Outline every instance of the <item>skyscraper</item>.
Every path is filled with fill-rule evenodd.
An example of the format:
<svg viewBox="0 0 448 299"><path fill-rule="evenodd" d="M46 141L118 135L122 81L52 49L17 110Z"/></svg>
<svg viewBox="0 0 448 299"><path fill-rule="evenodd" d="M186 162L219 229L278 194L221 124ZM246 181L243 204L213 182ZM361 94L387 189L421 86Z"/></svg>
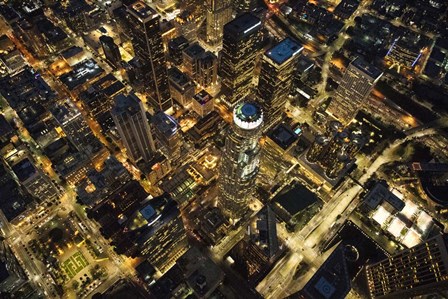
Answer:
<svg viewBox="0 0 448 299"><path fill-rule="evenodd" d="M119 49L119 47L114 43L114 39L111 37L106 35L102 35L99 39L101 45L105 56L107 61L113 65L113 66L118 67L121 60L121 55Z"/></svg>
<svg viewBox="0 0 448 299"><path fill-rule="evenodd" d="M225 215L232 219L237 219L242 217L247 209L247 199L253 189L256 176L258 172L259 156L259 140L261 136L263 124L263 113L261 108L258 104L247 102L242 102L235 107L233 113L233 123L226 140L220 167L219 189L218 204Z"/></svg>
<svg viewBox="0 0 448 299"><path fill-rule="evenodd" d="M163 148L163 151L167 157L168 157L172 160L179 158L180 154L181 144L180 127L177 121L172 117L160 111L154 115L151 121L153 125L154 129L155 135L158 141Z"/></svg>
<svg viewBox="0 0 448 299"><path fill-rule="evenodd" d="M142 102L133 94L127 96L120 94L115 97L115 104L111 112L114 121L117 127L118 132L125 147L129 158L134 162L141 160L148 161L150 160L155 149L154 142L151 133L149 125Z"/></svg>
<svg viewBox="0 0 448 299"><path fill-rule="evenodd" d="M210 46L216 48L222 45L223 32L224 25L230 21L232 17L232 1L228 0L206 0L206 43Z"/></svg>
<svg viewBox="0 0 448 299"><path fill-rule="evenodd" d="M127 223L127 230L129 234L128 242L133 242L137 251L133 255L147 257L148 261L161 272L164 273L174 265L177 259L183 255L189 249L186 232L181 218L179 209L176 202L167 194L156 197L145 203L130 217Z"/></svg>
<svg viewBox="0 0 448 299"><path fill-rule="evenodd" d="M150 93L150 101L155 110L165 111L172 107L172 101L169 90L166 63L159 22L160 16L151 8L141 1L137 1L127 7L127 11L126 18L135 54L139 59L143 65L145 75L145 79L148 83L147 89Z"/></svg>
<svg viewBox="0 0 448 299"><path fill-rule="evenodd" d="M369 95L374 86L381 76L382 72L374 66L369 64L360 58L358 58L350 63L343 76L339 86L336 90L336 95L331 102L327 109L328 113L340 121L342 124L347 125L356 115L365 100Z"/></svg>
<svg viewBox="0 0 448 299"><path fill-rule="evenodd" d="M293 73L297 59L304 47L289 37L283 40L270 49L265 52L263 57L258 86L258 97L267 116L266 123L269 126L277 120L281 113L282 109L286 103L287 99L292 87L293 77Z"/></svg>
<svg viewBox="0 0 448 299"><path fill-rule="evenodd" d="M228 101L232 106L237 101L245 97L249 92L251 86L259 42L259 34L262 26L259 18L249 13L245 13L228 23L224 26L222 55L221 62L221 73L223 85L226 89L226 95L228 95Z"/></svg>
<svg viewBox="0 0 448 299"><path fill-rule="evenodd" d="M448 245L446 237L439 235L420 244L408 249L402 251L384 260L366 267L366 271L369 291L372 298L410 298L416 296L433 293L444 290L448 290Z"/></svg>

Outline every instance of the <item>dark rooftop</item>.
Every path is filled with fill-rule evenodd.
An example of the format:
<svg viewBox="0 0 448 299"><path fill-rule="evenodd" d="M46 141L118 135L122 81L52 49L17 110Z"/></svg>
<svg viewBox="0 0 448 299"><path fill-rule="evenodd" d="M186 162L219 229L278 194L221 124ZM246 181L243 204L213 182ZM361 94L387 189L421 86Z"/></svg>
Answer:
<svg viewBox="0 0 448 299"><path fill-rule="evenodd" d="M248 36L252 33L260 29L261 27L261 22L259 18L250 13L244 13L225 25L224 28L224 34L227 36L232 37L236 39L240 39L246 36Z"/></svg>
<svg viewBox="0 0 448 299"><path fill-rule="evenodd" d="M292 57L298 54L303 50L303 46L291 38L287 37L279 43L270 49L265 52L265 55L279 65L283 64L285 62Z"/></svg>
<svg viewBox="0 0 448 299"><path fill-rule="evenodd" d="M14 172L18 178L20 182L24 182L25 181L37 172L36 168L34 166L28 158L22 160L13 166L12 168Z"/></svg>
<svg viewBox="0 0 448 299"><path fill-rule="evenodd" d="M185 53L190 57L197 57L205 53L204 47L203 49L198 43L194 43L184 50L184 54Z"/></svg>
<svg viewBox="0 0 448 299"><path fill-rule="evenodd" d="M371 77L376 79L377 78L381 76L382 72L382 71L377 68L373 65L368 63L364 60L363 59L358 57L354 61L353 60L351 64L362 71L366 73Z"/></svg>
<svg viewBox="0 0 448 299"><path fill-rule="evenodd" d="M290 215L294 215L310 206L319 201L318 197L304 186L298 183L296 183L294 187L290 190L283 194L277 196L275 200L278 204L284 208Z"/></svg>
<svg viewBox="0 0 448 299"><path fill-rule="evenodd" d="M268 137L272 140L283 149L285 150L293 144L298 138L296 134L288 127L284 124L280 124L275 128L268 134Z"/></svg>

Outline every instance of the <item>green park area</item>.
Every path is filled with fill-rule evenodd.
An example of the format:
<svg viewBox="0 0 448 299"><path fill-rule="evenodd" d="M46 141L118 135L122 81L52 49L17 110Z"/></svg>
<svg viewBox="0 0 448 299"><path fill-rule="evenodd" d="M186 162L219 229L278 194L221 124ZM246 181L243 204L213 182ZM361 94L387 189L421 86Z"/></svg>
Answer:
<svg viewBox="0 0 448 299"><path fill-rule="evenodd" d="M88 261L80 251L78 251L75 253L62 263L62 267L67 275L68 275L69 279L71 279L75 276L87 266L89 265Z"/></svg>

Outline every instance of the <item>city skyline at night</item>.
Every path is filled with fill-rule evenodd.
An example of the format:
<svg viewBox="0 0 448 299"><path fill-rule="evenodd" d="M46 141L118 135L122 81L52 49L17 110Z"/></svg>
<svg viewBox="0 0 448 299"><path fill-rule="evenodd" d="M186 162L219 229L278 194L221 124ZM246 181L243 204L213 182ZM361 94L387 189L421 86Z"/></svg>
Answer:
<svg viewBox="0 0 448 299"><path fill-rule="evenodd" d="M448 3L443 0L100 0L0 0L0 298L182 299L186 298L235 299L303 299L448 298L448 23Z"/></svg>

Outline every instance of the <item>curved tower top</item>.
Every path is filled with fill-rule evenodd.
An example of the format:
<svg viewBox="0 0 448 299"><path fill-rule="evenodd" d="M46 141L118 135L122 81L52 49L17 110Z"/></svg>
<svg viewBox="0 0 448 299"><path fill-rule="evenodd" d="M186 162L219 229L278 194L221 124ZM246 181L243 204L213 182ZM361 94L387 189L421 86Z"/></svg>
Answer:
<svg viewBox="0 0 448 299"><path fill-rule="evenodd" d="M233 120L235 124L240 128L246 130L252 130L258 128L263 122L263 113L261 107L255 103L249 102L242 102L235 107L233 113Z"/></svg>

